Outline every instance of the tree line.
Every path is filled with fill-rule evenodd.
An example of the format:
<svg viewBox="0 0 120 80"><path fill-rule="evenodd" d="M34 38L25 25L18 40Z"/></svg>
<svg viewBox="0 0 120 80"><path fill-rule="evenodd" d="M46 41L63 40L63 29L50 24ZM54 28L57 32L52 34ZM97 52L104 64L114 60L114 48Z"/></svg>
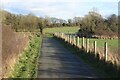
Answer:
<svg viewBox="0 0 120 80"><path fill-rule="evenodd" d="M80 26L79 35L83 37L83 36L86 37L91 37L92 35L105 36L113 37L114 36L118 36L118 28L119 30L118 25L118 16L114 14L112 14L106 18L103 18L99 13L94 11L90 11L87 15L84 16L80 22Z"/></svg>
<svg viewBox="0 0 120 80"><path fill-rule="evenodd" d="M23 30L32 31L38 29L40 29L41 34L43 32L41 31L45 28L60 27L71 26L69 27L79 26L80 28L79 32L78 30L79 36L89 37L93 35L107 35L111 36L119 34L118 33L118 16L114 14L111 15L106 18L103 18L101 14L96 11L91 11L86 15L83 17L75 17L72 19L65 20L63 19L53 17L49 17L47 16L43 18L44 17L38 17L31 13L26 15L24 15L18 14L20 15L13 14L9 12L2 10L1 9L0 14L1 12L3 16L2 17L2 23L7 25L11 25L12 28L16 31L22 30L23 32Z"/></svg>
<svg viewBox="0 0 120 80"><path fill-rule="evenodd" d="M68 26L67 21L66 20L52 17L49 17L47 16L43 18L44 17L38 17L31 13L26 15L18 14L13 14L9 12L2 10L1 9L0 13L2 13L2 23L7 25L11 25L12 29L14 29L16 31L21 31L19 30L26 31L33 31L37 29L40 29L41 34L43 32L41 31L45 28L58 27Z"/></svg>

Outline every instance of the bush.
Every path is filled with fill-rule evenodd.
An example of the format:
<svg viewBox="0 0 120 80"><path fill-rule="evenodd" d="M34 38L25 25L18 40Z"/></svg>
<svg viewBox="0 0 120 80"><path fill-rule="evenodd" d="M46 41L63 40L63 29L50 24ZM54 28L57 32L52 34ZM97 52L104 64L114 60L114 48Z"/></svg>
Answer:
<svg viewBox="0 0 120 80"><path fill-rule="evenodd" d="M4 71L3 72L5 78L10 71L11 71L12 67L12 66L16 61L17 58L20 52L22 52L26 47L28 45L29 39L28 37L29 33L19 33L21 32L18 33L14 32L11 28L10 26L3 25L2 30L2 58L3 60L2 61L3 65L2 66Z"/></svg>

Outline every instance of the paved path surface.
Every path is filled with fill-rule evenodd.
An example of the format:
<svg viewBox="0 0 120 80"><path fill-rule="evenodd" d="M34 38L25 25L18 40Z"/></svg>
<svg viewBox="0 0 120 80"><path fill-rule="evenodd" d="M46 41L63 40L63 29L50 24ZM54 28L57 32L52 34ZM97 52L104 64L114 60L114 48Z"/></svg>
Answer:
<svg viewBox="0 0 120 80"><path fill-rule="evenodd" d="M99 77L99 76L95 71L94 69L89 66L79 59L73 54L68 50L65 48L57 41L52 38L43 38L43 42L42 47L41 56L39 62L38 78L92 78Z"/></svg>

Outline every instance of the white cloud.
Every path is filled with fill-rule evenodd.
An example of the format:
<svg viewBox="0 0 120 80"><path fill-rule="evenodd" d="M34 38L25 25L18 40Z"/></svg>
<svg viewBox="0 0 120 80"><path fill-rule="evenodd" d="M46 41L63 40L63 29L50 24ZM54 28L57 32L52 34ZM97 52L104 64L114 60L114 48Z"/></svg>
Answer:
<svg viewBox="0 0 120 80"><path fill-rule="evenodd" d="M72 3L77 2L119 2L119 0L2 0L0 1L4 4L8 4L13 2L17 2L15 3L20 2L25 3L29 3L34 2L32 3L37 2L41 3L44 2L74 2Z"/></svg>
<svg viewBox="0 0 120 80"><path fill-rule="evenodd" d="M9 8L9 9L11 12L14 7L14 10L16 9L20 10L19 9L29 10L28 11L33 13L37 15L41 15L42 14L55 17L68 18L69 18L76 16L80 16L83 12L81 11L87 12L85 11L86 9L81 8L81 6L86 5L86 7L88 6L89 8L89 4L84 3L87 2L113 2L117 3L119 1L117 0L96 0L98 1L94 0L2 0L2 4L4 5L6 10ZM14 12L16 11L12 11Z"/></svg>
<svg viewBox="0 0 120 80"><path fill-rule="evenodd" d="M54 5L54 4L55 3L50 3L53 4L51 7L50 5L49 7L49 4L45 4L44 2L44 4L37 6L35 6L31 8L29 8L29 12L30 10L31 12L36 14L39 13L44 13L42 14L54 17L62 18L66 19L64 18L69 18L73 17L74 15L72 11L71 13L71 9L74 4L69 3L65 3L65 5L61 7L57 5ZM69 9L67 8L68 9L63 9L66 5L66 8L69 4ZM72 6L71 7L71 5L72 5ZM70 16L71 16L72 17L70 17Z"/></svg>
<svg viewBox="0 0 120 80"><path fill-rule="evenodd" d="M19 4L20 3L27 4L27 5L32 3L32 4L36 5L33 3L42 3L40 4L44 3L57 2L58 3L63 2L72 3L72 6L74 4L75 6L75 3L90 2L119 2L119 0L2 0L0 1L1 3L0 4L5 5L11 4L14 3Z"/></svg>

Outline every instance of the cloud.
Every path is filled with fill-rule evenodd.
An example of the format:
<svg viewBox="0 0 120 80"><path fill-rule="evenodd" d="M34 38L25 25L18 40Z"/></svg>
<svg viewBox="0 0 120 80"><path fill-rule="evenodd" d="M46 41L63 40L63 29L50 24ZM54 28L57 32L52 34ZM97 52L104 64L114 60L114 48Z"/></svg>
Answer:
<svg viewBox="0 0 120 80"><path fill-rule="evenodd" d="M82 16L86 14L87 14L88 11L94 7L96 7L101 10L101 13L104 14L108 14L113 12L114 10L116 13L117 9L115 9L117 5L116 5L118 1L119 0L96 0L98 1L94 0L3 0L3 5L5 10L18 14L20 13L21 14L26 14L31 12L38 16L47 16L45 15L49 16L62 18L66 19L71 18L75 16ZM111 5L113 8L112 10L112 8L108 10L109 12L110 13L106 13L108 12L103 9L109 8ZM111 3L113 4L108 4ZM107 3L107 7L106 5Z"/></svg>
<svg viewBox="0 0 120 80"><path fill-rule="evenodd" d="M80 3L78 4L74 2L75 3L67 2L62 3L64 2L51 2L49 3L42 3L42 5L36 6L31 7L33 8L29 8L30 11L36 13L40 13L40 12L46 15L56 17L66 18L70 18L74 16L75 16L75 9L80 7L77 6L81 4Z"/></svg>
<svg viewBox="0 0 120 80"><path fill-rule="evenodd" d="M24 3L29 2L27 3L31 2L29 3L34 2L119 2L119 0L96 0L98 1L94 0L2 0L0 1L4 4L7 4L13 2L22 2L22 3L26 2Z"/></svg>

